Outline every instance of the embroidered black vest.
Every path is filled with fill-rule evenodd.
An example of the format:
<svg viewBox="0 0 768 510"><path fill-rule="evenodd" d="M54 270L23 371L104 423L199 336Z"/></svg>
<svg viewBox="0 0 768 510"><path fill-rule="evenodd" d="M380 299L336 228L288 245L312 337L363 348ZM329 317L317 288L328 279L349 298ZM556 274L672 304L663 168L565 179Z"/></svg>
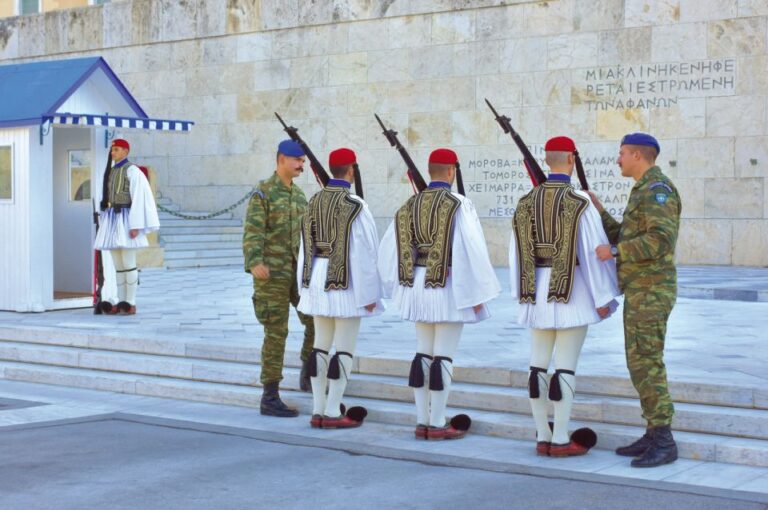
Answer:
<svg viewBox="0 0 768 510"><path fill-rule="evenodd" d="M107 189L107 202L106 207L113 208L118 211L124 208L131 208L132 202L130 192L130 182L127 176L127 169L133 164L127 161L118 168L113 167L106 178L108 178Z"/></svg>
<svg viewBox="0 0 768 510"><path fill-rule="evenodd" d="M363 209L363 204L351 197L347 188L336 186L328 186L310 198L302 223L302 236L304 248L304 257L302 277L302 286L308 288L311 277L313 256L328 258L328 268L326 276L325 290L341 290L349 288L349 255L352 224Z"/></svg>
<svg viewBox="0 0 768 510"><path fill-rule="evenodd" d="M519 270L519 289L520 303L535 303L536 286L535 277L535 267L552 267L547 301L568 302L572 293L575 267L578 262L576 253L578 225L582 214L588 208L589 200L577 194L568 183L547 181L520 199L513 221L516 239Z"/></svg>
<svg viewBox="0 0 768 510"><path fill-rule="evenodd" d="M395 220L398 254L398 277L401 285L412 287L414 278L414 266L426 266L425 288L445 287L451 261L453 233L456 213L461 204L460 200L452 195L449 190L442 188L427 188L407 201L396 213Z"/></svg>

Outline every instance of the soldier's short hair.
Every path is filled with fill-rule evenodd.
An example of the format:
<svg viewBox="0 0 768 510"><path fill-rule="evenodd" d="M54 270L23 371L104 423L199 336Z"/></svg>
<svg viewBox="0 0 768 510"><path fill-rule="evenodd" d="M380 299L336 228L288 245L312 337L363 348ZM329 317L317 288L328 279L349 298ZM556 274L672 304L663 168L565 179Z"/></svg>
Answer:
<svg viewBox="0 0 768 510"><path fill-rule="evenodd" d="M561 166L567 164L568 156L573 153L562 151L547 151L545 154L545 160L548 166Z"/></svg>
<svg viewBox="0 0 768 510"><path fill-rule="evenodd" d="M654 147L645 145L629 145L632 151L636 151L640 153L641 157L646 161L650 163L655 163L658 153Z"/></svg>
<svg viewBox="0 0 768 510"><path fill-rule="evenodd" d="M434 178L437 177L442 177L446 176L451 168L456 165L432 163L429 163L428 168L428 172L430 176Z"/></svg>
<svg viewBox="0 0 768 510"><path fill-rule="evenodd" d="M333 177L339 179L344 177L352 165L345 165L341 166L332 166L328 168L330 172Z"/></svg>

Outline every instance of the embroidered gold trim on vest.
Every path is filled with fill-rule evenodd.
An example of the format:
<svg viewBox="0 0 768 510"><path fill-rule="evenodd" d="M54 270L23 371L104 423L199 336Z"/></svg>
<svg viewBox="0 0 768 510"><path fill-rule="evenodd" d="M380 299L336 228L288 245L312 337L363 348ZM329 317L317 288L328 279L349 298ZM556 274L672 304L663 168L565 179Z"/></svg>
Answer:
<svg viewBox="0 0 768 510"><path fill-rule="evenodd" d="M576 253L578 224L583 213L589 205L588 199L580 196L567 184L547 181L520 199L513 219L520 273L519 282L520 303L535 303L536 286L535 277L536 261L547 261L539 266L552 265L548 295L548 301L569 302L572 293L575 267L578 263Z"/></svg>
<svg viewBox="0 0 768 510"><path fill-rule="evenodd" d="M440 188L429 188L410 198L396 213L395 220L398 254L398 277L401 285L412 287L414 278L414 266L421 265L426 266L425 284L426 288L445 287L451 262L453 233L456 213L461 204L460 200L453 196L448 190Z"/></svg>
<svg viewBox="0 0 768 510"><path fill-rule="evenodd" d="M117 168L113 167L109 173L108 190L108 207L119 209L124 208L130 208L132 204L130 192L130 182L127 176L127 168L132 165L129 161Z"/></svg>
<svg viewBox="0 0 768 510"><path fill-rule="evenodd" d="M344 290L349 288L349 255L352 223L363 209L362 203L350 197L348 189L341 187L329 186L314 195L310 200L302 222L302 235L304 246L304 257L302 279L302 287L309 287L311 277L313 256L321 256L329 258L324 290Z"/></svg>

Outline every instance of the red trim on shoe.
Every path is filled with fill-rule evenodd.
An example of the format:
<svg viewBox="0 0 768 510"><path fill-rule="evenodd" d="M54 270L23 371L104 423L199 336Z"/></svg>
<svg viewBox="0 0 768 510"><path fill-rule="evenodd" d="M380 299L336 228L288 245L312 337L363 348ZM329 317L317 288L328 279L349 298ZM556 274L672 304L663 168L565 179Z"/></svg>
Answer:
<svg viewBox="0 0 768 510"><path fill-rule="evenodd" d="M427 431L427 440L450 440L463 438L466 434L466 430L459 430L450 425L445 427L429 427Z"/></svg>
<svg viewBox="0 0 768 510"><path fill-rule="evenodd" d="M322 428L323 420L323 416L318 414L313 414L310 421L310 424L312 428Z"/></svg>
<svg viewBox="0 0 768 510"><path fill-rule="evenodd" d="M357 421L353 419L348 416L341 416L335 418L324 416L322 418L322 428L325 429L348 428L353 428L361 426L362 421Z"/></svg>
<svg viewBox="0 0 768 510"><path fill-rule="evenodd" d="M425 425L418 424L414 430L414 434L417 439L427 439L427 426Z"/></svg>
<svg viewBox="0 0 768 510"><path fill-rule="evenodd" d="M585 455L589 449L571 440L568 444L551 444L549 454L552 457L565 457Z"/></svg>
<svg viewBox="0 0 768 510"><path fill-rule="evenodd" d="M536 451L537 455L542 456L549 456L550 454L551 442L545 441L538 441L536 444Z"/></svg>

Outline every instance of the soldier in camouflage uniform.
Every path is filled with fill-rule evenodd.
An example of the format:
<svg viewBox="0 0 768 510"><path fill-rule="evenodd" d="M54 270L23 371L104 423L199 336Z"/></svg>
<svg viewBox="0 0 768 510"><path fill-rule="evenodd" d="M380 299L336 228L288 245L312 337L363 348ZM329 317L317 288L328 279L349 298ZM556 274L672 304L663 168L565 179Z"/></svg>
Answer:
<svg viewBox="0 0 768 510"><path fill-rule="evenodd" d="M284 417L298 417L298 411L285 405L280 399L278 389L281 380L288 327L289 305L297 306L299 297L296 274L302 219L307 203L304 192L291 181L303 172L304 152L299 144L290 140L279 143L276 172L269 178L261 182L250 201L245 222L243 241L245 271L253 275L254 292L252 298L256 317L264 328L264 337L261 355L261 382L264 388L260 406L261 414ZM306 366L314 341L314 326L312 317L297 313L305 329L301 358ZM303 366L302 375L307 372Z"/></svg>
<svg viewBox="0 0 768 510"><path fill-rule="evenodd" d="M598 209L611 245L602 245L595 250L601 261L616 257L620 289L624 292L624 323L626 358L631 378L640 398L643 416L647 422L647 432L634 443L616 450L616 454L636 457L632 462L632 467L653 467L672 462L677 459L677 448L670 429L674 411L673 404L668 391L666 371L663 356L667 321L676 299L677 281L674 254L678 235L681 204L679 194L670 179L654 163L661 149L655 138L643 133L628 134L622 139L618 163L624 176L634 178L635 182L620 224L604 209L595 195L591 194L593 201Z"/></svg>

